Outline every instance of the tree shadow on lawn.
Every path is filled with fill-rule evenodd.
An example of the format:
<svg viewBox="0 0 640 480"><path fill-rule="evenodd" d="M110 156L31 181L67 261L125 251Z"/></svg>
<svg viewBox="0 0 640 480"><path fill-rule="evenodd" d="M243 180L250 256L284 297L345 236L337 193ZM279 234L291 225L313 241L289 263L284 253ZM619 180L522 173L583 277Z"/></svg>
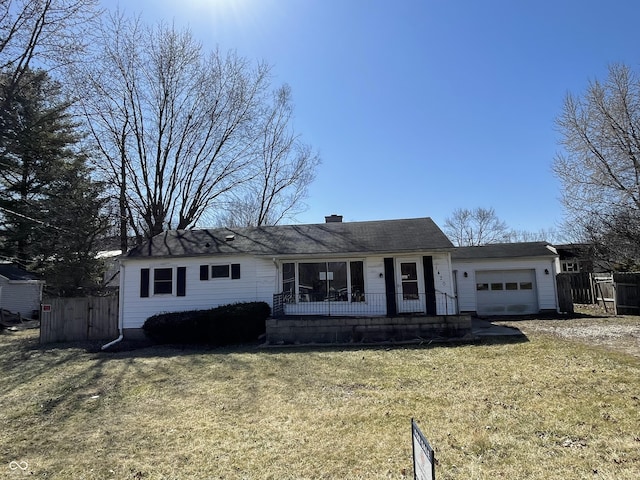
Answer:
<svg viewBox="0 0 640 480"><path fill-rule="evenodd" d="M399 342L361 342L332 344L328 343L319 343L272 345L259 341L223 346L200 344L157 344L148 339L140 340L123 339L106 350L101 349L109 340L44 344L40 344L37 337L16 339L18 344L13 348L9 348L0 354L0 366L5 372L28 359L36 357L47 357L46 365L42 365L43 369L21 368L20 374L25 381L31 381L51 369L71 361L83 355L95 363L94 369L98 371L110 360L126 360L130 362L138 358L165 358L203 355L222 355L252 353L262 354L291 352L292 353L321 351L326 352L335 352L359 350L392 350L415 349L452 348L470 345L495 345L519 343L525 343L529 341L525 334L517 328L495 325L485 320L478 320L482 323L479 327L474 318L474 335L460 338L445 338L421 339Z"/></svg>
<svg viewBox="0 0 640 480"><path fill-rule="evenodd" d="M175 365L170 360L188 356L188 368L198 372L200 366L205 370L210 364L206 359L211 356L221 356L232 372L252 370L255 365L242 354L278 355L283 356L281 361L294 361L297 354L324 352L335 353L355 351L429 350L439 348L458 348L472 344L493 345L527 342L526 336L487 337L471 341L441 342L434 341L370 344L327 344L276 346L266 347L258 342L231 346L217 347L202 345L152 345L147 342L132 342L122 345L118 351L103 351L99 349L99 342L86 342L40 345L37 335L10 338L2 334L0 338L0 367L3 372L3 381L0 385L0 401L30 403L40 421L54 420L62 425L82 419L112 395L121 396L124 385L131 385L131 379L136 379L136 384L152 383L158 385L175 380ZM39 441L31 447L37 450L46 449L46 444ZM149 363L144 360L164 360L169 360Z"/></svg>
<svg viewBox="0 0 640 480"><path fill-rule="evenodd" d="M602 308L594 306L593 308L589 309L583 307L572 313L557 313L553 312L533 314L513 315L491 315L475 317L480 320L484 320L490 322L512 322L538 320L542 321L549 320L569 320L590 319L616 317L615 313L610 311L606 311Z"/></svg>
<svg viewBox="0 0 640 480"><path fill-rule="evenodd" d="M471 345L495 345L521 343L525 343L529 341L525 334L515 327L504 327L491 324L490 330L495 329L499 332L460 338L450 338L418 339L409 341L395 342L314 343L296 344L267 344L259 342L255 342L222 346L217 346L198 344L155 344L150 341L131 341L123 340L120 345L102 352L106 357L128 355L139 358L150 358L154 357L165 358L202 354L215 355L243 354L248 353L273 354L315 352L337 352L359 350L388 350L450 348L456 348ZM508 334L500 333L510 329Z"/></svg>
<svg viewBox="0 0 640 480"><path fill-rule="evenodd" d="M89 403L96 401L107 394L135 367L135 357L120 359L116 366L108 356L87 353L86 345L72 344L60 344L40 345L38 337L6 339L3 334L0 338L3 347L0 353L0 368L3 372L3 381L0 385L0 399L11 399L17 402L31 404L38 416L47 417L53 416L60 421L72 418L76 412L86 409Z"/></svg>

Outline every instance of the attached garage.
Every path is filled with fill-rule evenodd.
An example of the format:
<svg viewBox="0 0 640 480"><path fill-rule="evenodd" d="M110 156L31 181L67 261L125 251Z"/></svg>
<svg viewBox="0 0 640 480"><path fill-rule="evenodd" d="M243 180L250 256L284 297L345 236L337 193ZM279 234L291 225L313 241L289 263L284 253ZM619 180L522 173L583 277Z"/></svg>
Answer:
<svg viewBox="0 0 640 480"><path fill-rule="evenodd" d="M474 313L481 316L502 315L521 315L534 314L544 311L557 311L556 275L559 271L559 257L554 248L545 242L528 242L526 243L498 244L476 247L458 247L452 253L452 262L457 290L458 308L461 313Z"/></svg>
<svg viewBox="0 0 640 480"><path fill-rule="evenodd" d="M482 315L528 314L538 313L537 292L534 269L518 270L476 271L477 314Z"/></svg>

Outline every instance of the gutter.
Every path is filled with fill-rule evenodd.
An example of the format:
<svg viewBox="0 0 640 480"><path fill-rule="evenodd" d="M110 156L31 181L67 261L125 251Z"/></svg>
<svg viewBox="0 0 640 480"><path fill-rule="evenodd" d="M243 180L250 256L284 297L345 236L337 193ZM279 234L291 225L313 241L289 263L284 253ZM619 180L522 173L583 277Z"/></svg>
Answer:
<svg viewBox="0 0 640 480"><path fill-rule="evenodd" d="M124 337L123 332L123 298L121 292L125 291L124 290L125 266L120 260L120 267L119 290L119 301L118 322L118 326L119 334L118 338L102 346L100 350L107 350L107 349L123 340Z"/></svg>

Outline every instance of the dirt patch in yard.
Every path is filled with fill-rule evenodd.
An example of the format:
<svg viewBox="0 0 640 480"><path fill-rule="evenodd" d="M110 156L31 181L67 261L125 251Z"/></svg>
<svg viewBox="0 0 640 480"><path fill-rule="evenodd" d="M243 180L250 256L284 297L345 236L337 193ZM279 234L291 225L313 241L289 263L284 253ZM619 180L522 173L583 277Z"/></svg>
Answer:
<svg viewBox="0 0 640 480"><path fill-rule="evenodd" d="M520 329L525 335L539 333L551 334L562 338L574 340L588 344L622 352L640 357L640 316L619 316L611 315L595 306L576 306L578 318L556 319L506 320L494 321L495 324L510 326Z"/></svg>

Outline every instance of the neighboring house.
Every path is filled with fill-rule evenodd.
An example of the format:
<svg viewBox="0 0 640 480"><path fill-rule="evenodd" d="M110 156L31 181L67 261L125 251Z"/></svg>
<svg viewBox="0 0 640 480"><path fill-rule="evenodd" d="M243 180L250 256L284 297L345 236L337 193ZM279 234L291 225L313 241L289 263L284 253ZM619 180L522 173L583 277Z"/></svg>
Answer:
<svg viewBox="0 0 640 480"><path fill-rule="evenodd" d="M573 244L554 245L559 255L560 261L560 273L599 273L610 272L614 269L612 263L601 259L596 258L594 245L586 243L575 243Z"/></svg>
<svg viewBox="0 0 640 480"><path fill-rule="evenodd" d="M0 263L0 308L22 316L26 318L35 318L39 313L44 281L40 280L38 276L27 271L11 263Z"/></svg>
<svg viewBox="0 0 640 480"><path fill-rule="evenodd" d="M263 301L271 305L275 319L267 324L267 341L359 341L422 335L430 328L432 333L460 336L470 331L470 318L457 316L451 261L452 244L430 218L343 223L340 216L332 215L322 224L168 231L133 249L120 259L120 311L121 327L126 337L137 334L147 318L161 312L203 309L236 302ZM399 331L412 324L409 333Z"/></svg>
<svg viewBox="0 0 640 480"><path fill-rule="evenodd" d="M559 257L555 248L545 242L531 242L527 243L497 244L477 247L459 247L452 252L452 264L457 283L457 297L460 311L485 315L534 314L545 311L557 312L556 274L560 271Z"/></svg>
<svg viewBox="0 0 640 480"><path fill-rule="evenodd" d="M102 287L106 289L117 289L119 285L119 267L118 259L122 254L122 250L107 250L98 252L96 258L103 262L103 276Z"/></svg>

